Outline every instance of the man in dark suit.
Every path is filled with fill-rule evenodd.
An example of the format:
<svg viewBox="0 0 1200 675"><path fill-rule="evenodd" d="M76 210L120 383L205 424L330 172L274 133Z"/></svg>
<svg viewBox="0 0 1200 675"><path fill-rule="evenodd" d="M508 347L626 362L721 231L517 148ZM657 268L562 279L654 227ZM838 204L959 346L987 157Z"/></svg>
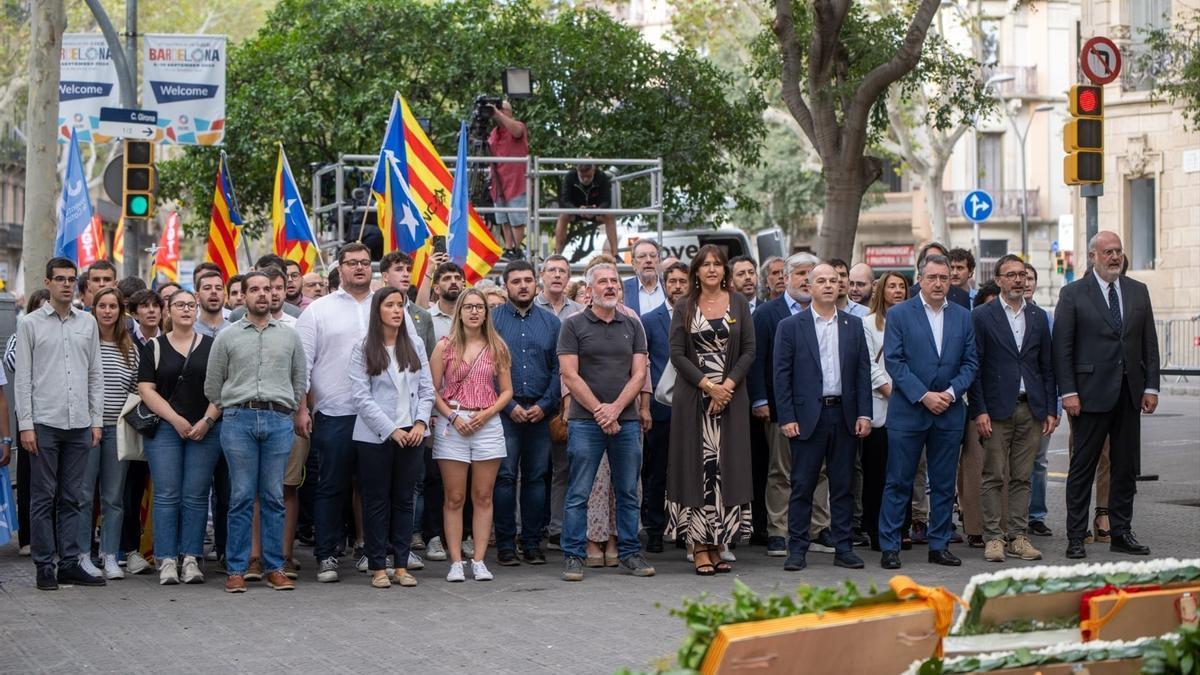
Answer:
<svg viewBox="0 0 1200 675"><path fill-rule="evenodd" d="M1089 241L1088 257L1093 270L1061 290L1056 310L1053 338L1055 368L1064 411L1074 419L1074 446L1071 452L1067 485L1068 558L1084 558L1093 477L1106 439L1110 444L1110 491L1108 508L1111 525L1110 551L1147 556L1150 549L1136 541L1130 528L1140 445L1140 413L1152 414L1157 407L1159 386L1159 352L1150 297L1146 285L1121 274L1124 254L1119 236L1102 230Z"/></svg>
<svg viewBox="0 0 1200 675"><path fill-rule="evenodd" d="M641 520L647 534L646 551L654 553L663 552L663 534L666 527L665 496L670 435L671 408L652 398L650 402L651 428L645 435L643 448ZM675 263L665 270L663 285L667 296L665 302L642 318L647 340L652 386L656 388L670 359L669 330L675 303L687 292L688 268L684 263Z"/></svg>
<svg viewBox="0 0 1200 675"><path fill-rule="evenodd" d="M1039 560L1042 556L1028 539L1028 512L1030 501L1030 480L1041 437L1051 435L1057 425L1057 386L1054 376L1050 330L1045 311L1025 301L1024 294L1028 274L1023 259L1011 253L1000 258L995 267L995 276L1000 288L999 297L976 308L972 314L979 364L979 375L969 390L969 414L974 421L984 450L980 504L985 544L985 561L1004 562L1006 555L1026 560ZM1008 523L1001 523L1005 491L1008 497Z"/></svg>
<svg viewBox="0 0 1200 675"><path fill-rule="evenodd" d="M975 378L978 366L971 314L961 307L946 300L950 277L950 263L944 255L928 255L920 270L921 293L889 310L884 343L885 368L893 380L893 394L889 401L887 420L889 451L885 491L879 525L882 566L886 569L900 569L900 532L912 491L913 478L923 447L926 451L930 490L929 562L955 566L962 564L949 550L958 454L967 413L962 399Z"/></svg>
<svg viewBox="0 0 1200 675"><path fill-rule="evenodd" d="M808 278L811 269L820 261L811 253L797 253L785 260L786 291L775 299L760 305L753 315L756 344L756 357L748 378L748 391L751 402L753 417L767 423L767 437L769 449L769 464L765 500L767 508L767 555L774 557L787 556L788 506L790 499L791 452L788 440L779 429L773 378L775 336L778 325L787 318L807 309L811 301ZM828 523L828 516L822 495L818 495L819 510L813 516L823 528Z"/></svg>
<svg viewBox="0 0 1200 675"><path fill-rule="evenodd" d="M654 239L639 239L632 247L633 264L636 274L623 282L624 304L641 317L656 309L666 301L662 280L659 275L660 245Z"/></svg>
<svg viewBox="0 0 1200 675"><path fill-rule="evenodd" d="M860 318L838 310L836 305L840 283L839 273L831 264L821 263L810 272L811 307L782 321L777 329L773 362L778 420L782 433L789 439L792 461L788 524L788 556L783 569L790 571L804 570L809 546L813 494L824 462L830 499L832 541L835 547L834 565L849 568L863 568L863 562L852 550L851 528L854 508L852 486L857 445L856 439L870 434L871 411L870 363Z"/></svg>

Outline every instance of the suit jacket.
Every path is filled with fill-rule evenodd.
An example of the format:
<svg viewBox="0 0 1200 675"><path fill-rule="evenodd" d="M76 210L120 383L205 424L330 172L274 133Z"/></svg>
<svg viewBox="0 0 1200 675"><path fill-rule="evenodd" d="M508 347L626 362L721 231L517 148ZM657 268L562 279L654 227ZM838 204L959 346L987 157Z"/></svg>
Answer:
<svg viewBox="0 0 1200 675"><path fill-rule="evenodd" d="M971 297L969 293L957 286L949 284L946 298L951 302L971 311ZM910 289L909 294L909 298L914 298L918 296L920 292L920 284L916 283Z"/></svg>
<svg viewBox="0 0 1200 675"><path fill-rule="evenodd" d="M426 357L430 356L436 344L436 339L432 320L429 312L412 301L406 301L405 305L414 333L422 340Z"/></svg>
<svg viewBox="0 0 1200 675"><path fill-rule="evenodd" d="M774 387L775 383L771 371L773 367L776 329L780 323L791 316L785 293L775 299L760 305L752 315L756 342L755 361L751 368L748 380L749 399L751 404L757 401L766 400L770 409L770 420L777 421Z"/></svg>
<svg viewBox="0 0 1200 675"><path fill-rule="evenodd" d="M665 303L642 317L643 326L646 334L652 387L656 390L666 365L670 360L670 333L671 315ZM652 397L650 404L650 410L653 421L668 422L671 418L671 407L663 405Z"/></svg>
<svg viewBox="0 0 1200 675"><path fill-rule="evenodd" d="M975 378L978 368L975 337L970 313L962 307L947 301L943 309L943 338L940 356L935 346L932 330L924 308L922 297L918 295L891 308L887 315L884 344L885 366L893 381L893 393L889 401L886 424L889 429L908 431L922 431L932 427L962 430L965 424L966 410L963 400ZM955 400L941 415L933 415L920 400L929 392L942 392L953 388Z"/></svg>
<svg viewBox="0 0 1200 675"><path fill-rule="evenodd" d="M972 315L979 366L978 376L970 389L969 416L973 419L981 414L988 414L993 420L1011 419L1016 407L1021 378L1024 382L1029 408L1038 421L1057 412L1057 385L1054 375L1050 330L1045 311L1028 301L1023 311L1025 327L1022 345L1016 345L1003 302L998 297L973 311Z"/></svg>
<svg viewBox="0 0 1200 675"><path fill-rule="evenodd" d="M353 347L348 372L352 388L352 395L357 414L352 436L352 440L376 444L385 442L392 432L399 427L396 421L400 378L405 378L408 391L408 408L413 422L422 421L426 426L425 437L429 436L429 421L435 397L429 365L422 344L413 345L422 364L419 372L401 371L392 366L376 376L367 376L361 342Z"/></svg>
<svg viewBox="0 0 1200 675"><path fill-rule="evenodd" d="M822 409L823 373L814 317L811 311L803 311L780 322L776 336L773 362L778 424L798 423L800 428L799 440L806 440L814 434ZM854 435L856 422L859 417L870 419L872 414L870 363L861 319L842 311L837 311L838 349L843 417L850 435Z"/></svg>
<svg viewBox="0 0 1200 675"><path fill-rule="evenodd" d="M1122 329L1119 333L1106 302L1102 288L1094 273L1090 270L1083 278L1066 286L1061 290L1055 312L1053 339L1054 362L1060 395L1078 394L1082 412L1107 412L1116 407L1123 379L1128 382L1130 400L1136 408L1147 389L1158 390L1160 382L1160 365L1157 337L1149 292L1144 284L1124 275L1119 280L1123 308Z"/></svg>
<svg viewBox="0 0 1200 675"><path fill-rule="evenodd" d="M624 304L635 312L641 318L644 313L640 305L640 281L636 274L623 282L624 292ZM666 292L660 278L659 286L663 293L664 301L664 305L666 302Z"/></svg>

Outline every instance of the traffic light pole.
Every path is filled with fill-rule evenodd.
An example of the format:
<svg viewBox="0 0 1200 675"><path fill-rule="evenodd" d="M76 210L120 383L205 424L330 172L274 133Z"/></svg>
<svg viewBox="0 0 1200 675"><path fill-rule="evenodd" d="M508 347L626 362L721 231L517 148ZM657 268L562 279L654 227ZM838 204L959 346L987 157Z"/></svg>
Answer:
<svg viewBox="0 0 1200 675"><path fill-rule="evenodd" d="M128 92L122 92L123 102L129 109L137 108L137 59L139 54L137 40L137 0L126 0L125 7L126 28L125 33L125 52L131 86ZM125 266L124 275L129 276L139 276L139 272L142 255L140 244L140 234L146 229L146 221L142 219L127 219L125 224L124 239L124 254Z"/></svg>
<svg viewBox="0 0 1200 675"><path fill-rule="evenodd" d="M1085 246L1089 243L1094 236L1098 233L1098 197L1103 196L1103 183L1096 184L1086 184L1080 186L1080 194L1084 198L1085 206L1085 229L1086 235Z"/></svg>

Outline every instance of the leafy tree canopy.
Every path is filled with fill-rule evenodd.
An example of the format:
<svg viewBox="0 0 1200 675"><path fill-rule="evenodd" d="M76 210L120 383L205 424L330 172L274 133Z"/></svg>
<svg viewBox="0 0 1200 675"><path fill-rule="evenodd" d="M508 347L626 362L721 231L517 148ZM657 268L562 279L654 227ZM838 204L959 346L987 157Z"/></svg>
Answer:
<svg viewBox="0 0 1200 675"><path fill-rule="evenodd" d="M500 72L513 64L530 68L538 83L533 98L515 102L517 117L528 125L532 155L663 158L668 212L702 221L716 215L727 197L747 201L733 186L734 163L755 161L764 129L760 116L765 103L758 94L731 95L731 78L690 51L657 52L634 31L599 12L562 9L550 16L530 1L453 0L435 3L412 0L281 0L257 35L232 49L228 69L226 149L238 187L238 196L247 217L267 213L278 140L283 143L298 181L307 182L309 163L337 161L338 153L377 153L394 91L402 92L417 116L430 118L432 140L441 153L454 152L459 121L468 117L476 94L501 94ZM218 149L193 147L180 159L162 165L160 196L190 195L192 227L205 223Z"/></svg>
<svg viewBox="0 0 1200 675"><path fill-rule="evenodd" d="M1174 26L1150 32L1144 36L1148 48L1138 64L1142 70L1155 76L1154 95L1173 104L1182 104L1185 122L1191 130L1200 130L1200 9L1183 16Z"/></svg>

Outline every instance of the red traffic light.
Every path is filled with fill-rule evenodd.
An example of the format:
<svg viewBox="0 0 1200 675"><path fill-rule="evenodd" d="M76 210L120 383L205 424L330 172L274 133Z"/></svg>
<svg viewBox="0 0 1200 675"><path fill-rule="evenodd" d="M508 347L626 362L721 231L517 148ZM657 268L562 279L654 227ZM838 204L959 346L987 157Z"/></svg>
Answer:
<svg viewBox="0 0 1200 675"><path fill-rule="evenodd" d="M1090 89L1086 89L1079 94L1078 106L1081 111L1089 113L1094 112L1098 107L1098 98L1095 92Z"/></svg>
<svg viewBox="0 0 1200 675"><path fill-rule="evenodd" d="M1103 112L1103 98L1101 86L1075 85L1071 87L1069 100L1070 114L1074 116L1101 116Z"/></svg>

